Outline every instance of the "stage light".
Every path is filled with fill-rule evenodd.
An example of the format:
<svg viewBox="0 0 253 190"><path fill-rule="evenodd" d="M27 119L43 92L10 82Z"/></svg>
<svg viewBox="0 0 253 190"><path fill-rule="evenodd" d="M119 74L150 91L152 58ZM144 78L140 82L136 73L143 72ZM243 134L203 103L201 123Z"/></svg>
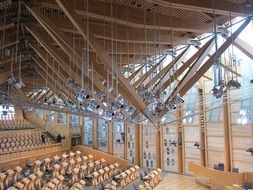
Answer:
<svg viewBox="0 0 253 190"><path fill-rule="evenodd" d="M214 87L211 91L212 95L218 99L219 98L221 98L224 93L227 89L227 87L223 82L219 85L215 86Z"/></svg>
<svg viewBox="0 0 253 190"><path fill-rule="evenodd" d="M188 44L191 45L192 45L197 48L200 48L201 44L201 42L199 40L195 39L191 39Z"/></svg>
<svg viewBox="0 0 253 190"><path fill-rule="evenodd" d="M14 84L16 88L20 88L19 89L26 86L25 85L20 79L18 82Z"/></svg>
<svg viewBox="0 0 253 190"><path fill-rule="evenodd" d="M72 89L74 86L74 80L72 78L68 78L67 81L66 86L68 89Z"/></svg>
<svg viewBox="0 0 253 190"><path fill-rule="evenodd" d="M83 89L81 89L77 94L76 98L79 102L83 102L86 98L86 100L90 98L90 95Z"/></svg>
<svg viewBox="0 0 253 190"><path fill-rule="evenodd" d="M183 103L184 103L184 99L182 98L181 97L179 94L177 94L173 101L175 105L179 105Z"/></svg>
<svg viewBox="0 0 253 190"><path fill-rule="evenodd" d="M171 101L170 101L166 104L164 105L166 106L168 110L172 110L176 109L176 105Z"/></svg>
<svg viewBox="0 0 253 190"><path fill-rule="evenodd" d="M14 74L10 74L7 80L9 85L15 85L17 82L13 75Z"/></svg>
<svg viewBox="0 0 253 190"><path fill-rule="evenodd" d="M241 83L240 85L239 81L236 81L232 79L229 81L228 80L227 87L229 88L233 88L233 87L238 89L239 88L241 87Z"/></svg>

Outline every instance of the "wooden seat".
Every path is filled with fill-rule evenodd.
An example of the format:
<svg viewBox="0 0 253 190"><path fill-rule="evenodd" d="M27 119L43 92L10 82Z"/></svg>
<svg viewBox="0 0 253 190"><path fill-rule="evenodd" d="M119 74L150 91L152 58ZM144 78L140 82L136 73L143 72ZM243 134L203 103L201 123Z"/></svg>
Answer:
<svg viewBox="0 0 253 190"><path fill-rule="evenodd" d="M87 171L87 166L86 165L82 165L80 168L80 179L84 179L88 172Z"/></svg>
<svg viewBox="0 0 253 190"><path fill-rule="evenodd" d="M124 172L123 171L120 175L122 178L120 182L120 186L121 188L125 187L127 183L126 184L126 180L127 174Z"/></svg>
<svg viewBox="0 0 253 190"><path fill-rule="evenodd" d="M130 170L126 170L125 173L127 174L125 179L126 183L127 184L131 183L132 179L131 181L131 171Z"/></svg>
<svg viewBox="0 0 253 190"><path fill-rule="evenodd" d="M98 183L100 183L104 181L104 175L105 171L103 169L99 169L101 170L98 170L99 175L98 179Z"/></svg>
<svg viewBox="0 0 253 190"><path fill-rule="evenodd" d="M35 183L34 181L35 187L36 189L40 189L41 187L41 180L43 173L41 171L37 171L36 174L37 178L36 176Z"/></svg>
<svg viewBox="0 0 253 190"><path fill-rule="evenodd" d="M8 169L6 172L6 175L5 182L4 182L6 187L9 187L10 185L10 183L15 173L12 169Z"/></svg>
<svg viewBox="0 0 253 190"><path fill-rule="evenodd" d="M24 186L23 189L26 190L28 189L28 186L30 182L30 179L26 178L23 178L21 182L25 185Z"/></svg>
<svg viewBox="0 0 253 190"><path fill-rule="evenodd" d="M73 171L72 178L72 182L75 183L80 179L78 179L79 169L78 168L74 168Z"/></svg>
<svg viewBox="0 0 253 190"><path fill-rule="evenodd" d="M34 190L35 189L35 185L36 175L32 174L30 175L28 176L30 177L28 177L30 181L28 185L28 190Z"/></svg>
<svg viewBox="0 0 253 190"><path fill-rule="evenodd" d="M25 185L23 183L19 182L18 182L14 184L14 187L19 190L23 190L23 189ZM3 189L2 188L2 190L3 190Z"/></svg>
<svg viewBox="0 0 253 190"><path fill-rule="evenodd" d="M104 179L105 181L109 179L110 177L109 176L110 168L109 167L105 167L104 170L105 171L104 175Z"/></svg>
<svg viewBox="0 0 253 190"><path fill-rule="evenodd" d="M60 165L56 164L53 166L53 170L52 175L54 178L59 176L60 174L59 175L60 170L59 172L60 168Z"/></svg>
<svg viewBox="0 0 253 190"><path fill-rule="evenodd" d="M81 156L81 152L80 151L76 151L76 158L80 158Z"/></svg>
<svg viewBox="0 0 253 190"><path fill-rule="evenodd" d="M63 188L64 176L60 175L58 177L59 182L58 186L58 190L63 190Z"/></svg>
<svg viewBox="0 0 253 190"><path fill-rule="evenodd" d="M92 186L93 184L93 188L94 187L98 185L98 179L99 173L97 172L93 172L92 176L93 174Z"/></svg>
<svg viewBox="0 0 253 190"><path fill-rule="evenodd" d="M15 183L16 183L18 178L20 175L22 171L22 168L20 166L16 166L18 167L15 167L14 182Z"/></svg>
<svg viewBox="0 0 253 190"><path fill-rule="evenodd" d="M80 157L79 156L76 160L76 165L75 166L76 168L80 168L81 164L81 160L82 161Z"/></svg>
<svg viewBox="0 0 253 190"><path fill-rule="evenodd" d="M63 162L60 167L59 171L60 175L65 175L66 172L68 167L68 163L67 162Z"/></svg>
<svg viewBox="0 0 253 190"><path fill-rule="evenodd" d="M88 157L89 161L93 161L93 157L94 159L93 155L89 154Z"/></svg>
<svg viewBox="0 0 253 190"><path fill-rule="evenodd" d="M54 162L58 162L60 159L60 157L58 156L54 156L53 159Z"/></svg>
<svg viewBox="0 0 253 190"><path fill-rule="evenodd" d="M65 162L67 161L68 155L66 155L65 153L63 154L62 154L61 158L62 156L62 161Z"/></svg>
<svg viewBox="0 0 253 190"><path fill-rule="evenodd" d="M58 186L60 182L59 179L55 178L54 178L50 181L55 185L55 189L58 190L59 189Z"/></svg>
<svg viewBox="0 0 253 190"><path fill-rule="evenodd" d="M2 173L0 173L0 190L4 190L4 182L6 178L6 175Z"/></svg>
<svg viewBox="0 0 253 190"><path fill-rule="evenodd" d="M134 167L131 167L129 170L131 171L130 178L131 181L134 181L136 179L135 172L136 171Z"/></svg>
<svg viewBox="0 0 253 190"><path fill-rule="evenodd" d="M85 164L86 166L87 160L88 162L88 157L87 156L83 156L82 158L84 166Z"/></svg>
<svg viewBox="0 0 253 190"><path fill-rule="evenodd" d="M40 167L42 163L41 162L40 160L36 160L34 163L34 173L37 173L35 172L40 171Z"/></svg>
<svg viewBox="0 0 253 190"><path fill-rule="evenodd" d="M55 190L56 188L55 184L51 182L49 182L46 184L46 188L47 187L51 190Z"/></svg>

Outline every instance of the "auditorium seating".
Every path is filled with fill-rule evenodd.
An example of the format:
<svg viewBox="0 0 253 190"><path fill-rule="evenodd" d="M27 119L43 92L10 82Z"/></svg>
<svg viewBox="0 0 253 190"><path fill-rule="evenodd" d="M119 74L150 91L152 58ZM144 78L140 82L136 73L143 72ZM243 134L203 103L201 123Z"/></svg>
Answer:
<svg viewBox="0 0 253 190"><path fill-rule="evenodd" d="M80 190L84 188L84 186L94 187L109 179L113 177L118 173L119 165L118 163L111 164L107 165L105 159L96 160L92 155L82 155L81 152L77 151L75 153L71 152L68 154L56 155L52 157L47 157L36 161L32 163L27 163L26 167L22 168L19 166L14 169L9 169L0 173L0 190L11 188L9 189L28 190L42 189L47 190L58 190L69 189ZM131 168L125 171L127 176L124 180L127 182L129 182L139 175L137 174L139 167L136 166L132 171ZM129 174L126 172L129 171Z"/></svg>
<svg viewBox="0 0 253 190"><path fill-rule="evenodd" d="M18 130L34 129L35 127L28 122L28 121L24 119L20 120L13 119L11 120L0 120L0 131Z"/></svg>
<svg viewBox="0 0 253 190"><path fill-rule="evenodd" d="M45 133L45 143L42 144L41 137L41 130L32 129L30 130L26 130L8 131L2 131L0 134L0 155L3 154L11 153L16 152L27 150L31 150L48 147L54 144L56 142L50 138L50 136Z"/></svg>
<svg viewBox="0 0 253 190"><path fill-rule="evenodd" d="M160 168L156 168L158 169L152 171L143 177L141 175L141 180L142 180L144 184L139 185L138 189L143 190L149 190L154 188L161 180L161 174L162 170Z"/></svg>
<svg viewBox="0 0 253 190"><path fill-rule="evenodd" d="M113 181L115 181L111 184L106 184L106 189L114 189L115 186L119 186L120 188L124 188L124 187L132 182L139 177L139 167L137 166L133 166L135 167L130 167L130 168L125 170L121 172L117 175L113 177Z"/></svg>

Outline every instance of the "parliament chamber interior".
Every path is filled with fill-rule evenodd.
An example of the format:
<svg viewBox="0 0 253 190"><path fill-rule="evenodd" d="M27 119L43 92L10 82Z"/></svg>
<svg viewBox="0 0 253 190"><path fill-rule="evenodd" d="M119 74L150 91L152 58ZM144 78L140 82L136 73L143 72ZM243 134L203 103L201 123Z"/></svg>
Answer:
<svg viewBox="0 0 253 190"><path fill-rule="evenodd" d="M253 189L253 95L253 9L253 0L17 0L0 0L0 190L144 190L234 190Z"/></svg>

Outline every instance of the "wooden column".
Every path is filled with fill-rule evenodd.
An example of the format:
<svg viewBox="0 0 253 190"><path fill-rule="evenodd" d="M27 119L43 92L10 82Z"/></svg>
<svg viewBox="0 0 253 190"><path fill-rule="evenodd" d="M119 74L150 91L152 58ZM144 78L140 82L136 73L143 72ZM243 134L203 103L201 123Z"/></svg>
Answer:
<svg viewBox="0 0 253 190"><path fill-rule="evenodd" d="M138 166L142 167L143 165L143 148L142 144L143 146L142 139L142 125L138 124L136 124L135 127L135 161Z"/></svg>
<svg viewBox="0 0 253 190"><path fill-rule="evenodd" d="M179 105L177 108L176 114L177 122L177 130L178 144L177 142L178 146L178 171L179 173L183 173L184 171L184 141L183 136L184 136L183 132L182 117L182 105Z"/></svg>
<svg viewBox="0 0 253 190"><path fill-rule="evenodd" d="M161 152L161 128L157 128L156 131L156 166L157 168L161 168L162 167L161 164L162 163L161 154L162 150Z"/></svg>
<svg viewBox="0 0 253 190"><path fill-rule="evenodd" d="M98 147L98 119L96 118L92 118L93 120L92 136L92 148L97 149Z"/></svg>
<svg viewBox="0 0 253 190"><path fill-rule="evenodd" d="M108 146L108 150L107 148L109 154L113 154L113 122L108 122L107 125L107 130L108 134L107 136L108 144L107 142Z"/></svg>
<svg viewBox="0 0 253 190"><path fill-rule="evenodd" d="M54 115L54 123L58 123L59 116L59 112L56 112L55 110Z"/></svg>
<svg viewBox="0 0 253 190"><path fill-rule="evenodd" d="M231 171L232 164L231 163L232 159L231 158L231 127L230 122L229 111L228 102L227 93L224 93L223 98L223 115L224 133L224 144L225 160L225 164L224 162L225 167L225 171Z"/></svg>
<svg viewBox="0 0 253 190"><path fill-rule="evenodd" d="M66 114L66 123L69 124L70 124L70 117L71 115L70 114Z"/></svg>
<svg viewBox="0 0 253 190"><path fill-rule="evenodd" d="M199 89L198 91L198 95L199 113L199 122L200 142L200 164L203 166L207 166L206 161L207 161L206 156L206 121L205 112L205 108L203 102L204 104L204 97L203 93L204 93L203 89Z"/></svg>
<svg viewBox="0 0 253 190"><path fill-rule="evenodd" d="M124 147L124 158L127 159L127 141L128 137L127 132L127 124L129 123L124 123L124 132L125 136Z"/></svg>
<svg viewBox="0 0 253 190"><path fill-rule="evenodd" d="M82 116L80 116L80 121L79 122L81 130L81 143L83 146L84 142L84 117Z"/></svg>

